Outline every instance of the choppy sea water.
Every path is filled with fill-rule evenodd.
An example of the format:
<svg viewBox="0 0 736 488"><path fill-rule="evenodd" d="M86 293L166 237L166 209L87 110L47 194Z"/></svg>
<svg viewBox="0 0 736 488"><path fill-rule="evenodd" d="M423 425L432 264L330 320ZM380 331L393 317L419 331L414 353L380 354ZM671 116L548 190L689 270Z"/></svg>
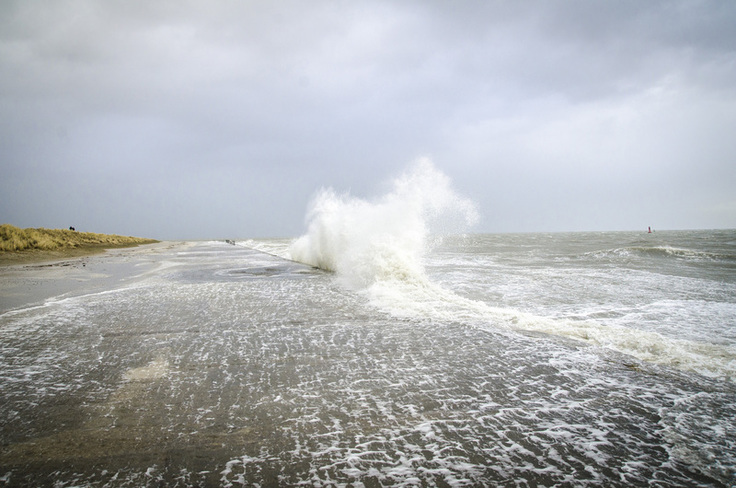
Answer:
<svg viewBox="0 0 736 488"><path fill-rule="evenodd" d="M300 250L287 240L191 243L135 254L147 271L136 278L10 310L0 314L0 485L11 486L715 486L736 485L736 231L691 232L468 235L436 239L421 256L402 255L403 243L374 243L368 253L351 253L353 273L325 271L284 258L297 258Z"/></svg>

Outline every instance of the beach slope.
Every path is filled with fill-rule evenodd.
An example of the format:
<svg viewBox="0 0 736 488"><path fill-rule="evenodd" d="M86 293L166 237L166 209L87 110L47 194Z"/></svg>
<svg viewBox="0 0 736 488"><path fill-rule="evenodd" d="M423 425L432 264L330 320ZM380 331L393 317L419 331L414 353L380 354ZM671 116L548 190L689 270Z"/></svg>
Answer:
<svg viewBox="0 0 736 488"><path fill-rule="evenodd" d="M0 229L0 264L14 264L28 262L62 259L98 253L110 248L130 247L145 244L149 244L159 242L153 239L75 231L63 229L30 228L22 229L9 224L1 224Z"/></svg>

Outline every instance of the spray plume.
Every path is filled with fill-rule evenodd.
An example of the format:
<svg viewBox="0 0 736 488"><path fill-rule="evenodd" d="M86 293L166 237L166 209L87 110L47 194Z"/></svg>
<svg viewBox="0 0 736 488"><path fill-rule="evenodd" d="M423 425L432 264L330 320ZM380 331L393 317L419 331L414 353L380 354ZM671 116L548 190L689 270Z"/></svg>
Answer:
<svg viewBox="0 0 736 488"><path fill-rule="evenodd" d="M404 173L392 181L392 188L387 194L370 201L335 192L331 189L323 189L313 198L307 214L308 232L293 243L290 252L292 259L335 272L348 285L360 288L368 287L377 281L392 280L411 281L424 279L423 258L427 250L430 236L460 232L477 222L478 216L474 203L454 192L449 178L441 172L427 159L423 158L417 161Z"/></svg>

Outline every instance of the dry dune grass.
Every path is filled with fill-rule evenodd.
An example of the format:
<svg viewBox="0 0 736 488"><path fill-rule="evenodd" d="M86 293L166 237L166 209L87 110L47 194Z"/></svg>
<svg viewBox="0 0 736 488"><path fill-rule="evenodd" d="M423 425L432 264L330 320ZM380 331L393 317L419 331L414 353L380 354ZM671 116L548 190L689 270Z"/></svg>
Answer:
<svg viewBox="0 0 736 488"><path fill-rule="evenodd" d="M8 224L1 224L0 229L0 252L5 253L10 252L35 251L61 251L73 249L125 247L158 242L157 240L116 235L112 235L57 229L33 228L22 229Z"/></svg>

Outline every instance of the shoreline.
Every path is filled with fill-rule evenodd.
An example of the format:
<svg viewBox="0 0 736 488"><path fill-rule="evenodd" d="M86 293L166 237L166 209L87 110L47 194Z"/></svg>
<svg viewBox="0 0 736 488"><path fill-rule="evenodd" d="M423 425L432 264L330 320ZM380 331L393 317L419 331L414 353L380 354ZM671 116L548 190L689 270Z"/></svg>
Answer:
<svg viewBox="0 0 736 488"><path fill-rule="evenodd" d="M97 290L114 289L150 272L160 265L157 258L161 253L186 244L182 242L163 241L155 243L133 246L73 248L61 251L15 252L23 256L17 256L12 262L0 261L0 315L11 310L19 309L41 303L51 298L93 292Z"/></svg>
<svg viewBox="0 0 736 488"><path fill-rule="evenodd" d="M37 249L18 251L8 251L0 252L0 266L9 266L59 261L76 258L102 254L109 250L118 249L133 248L145 245L154 244L161 241L151 242L152 243L142 244L114 245L97 245L65 248L54 250L43 250Z"/></svg>

